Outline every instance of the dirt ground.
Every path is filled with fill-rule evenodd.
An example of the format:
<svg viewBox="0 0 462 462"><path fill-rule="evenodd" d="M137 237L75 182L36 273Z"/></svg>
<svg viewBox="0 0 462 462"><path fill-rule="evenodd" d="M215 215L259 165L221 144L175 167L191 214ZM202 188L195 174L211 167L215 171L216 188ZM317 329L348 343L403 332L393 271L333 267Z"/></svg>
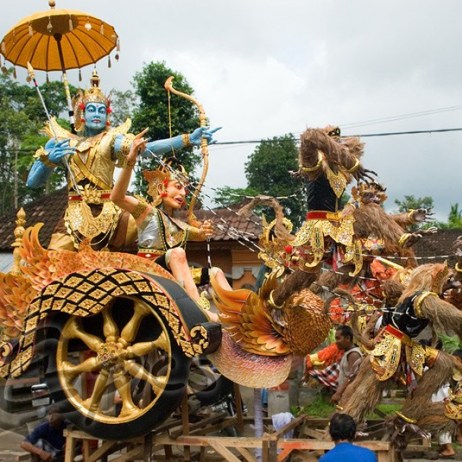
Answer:
<svg viewBox="0 0 462 462"><path fill-rule="evenodd" d="M26 427L22 427L12 431L0 429L0 462L14 462L20 454L25 454L23 450L19 446L25 435L27 431Z"/></svg>

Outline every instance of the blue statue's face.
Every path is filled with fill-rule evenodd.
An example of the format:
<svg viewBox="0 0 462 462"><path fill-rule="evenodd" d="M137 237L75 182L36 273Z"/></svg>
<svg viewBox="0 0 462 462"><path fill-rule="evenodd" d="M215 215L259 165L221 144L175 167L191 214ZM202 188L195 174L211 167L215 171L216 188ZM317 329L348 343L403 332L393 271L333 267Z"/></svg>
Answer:
<svg viewBox="0 0 462 462"><path fill-rule="evenodd" d="M106 125L107 117L106 105L102 103L87 103L85 107L85 112L84 117L85 121L85 125L88 129L100 131L104 129Z"/></svg>

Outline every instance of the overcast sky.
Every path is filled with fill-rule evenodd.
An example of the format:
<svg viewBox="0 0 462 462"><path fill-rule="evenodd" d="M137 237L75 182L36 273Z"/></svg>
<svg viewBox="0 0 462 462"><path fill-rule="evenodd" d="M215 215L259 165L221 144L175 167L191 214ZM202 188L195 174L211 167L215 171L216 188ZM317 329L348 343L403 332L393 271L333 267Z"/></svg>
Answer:
<svg viewBox="0 0 462 462"><path fill-rule="evenodd" d="M458 0L335 0L167 0L56 0L57 7L81 10L101 18L115 27L121 42L120 60L108 70L106 59L97 64L104 90L131 88L132 76L148 62L163 60L171 68L185 75L205 109L212 125L224 127L215 137L220 141L254 140L293 133L297 136L306 128L338 123L344 135L456 128L462 127L462 2ZM459 203L462 208L462 132L424 134L364 138L366 146L363 162L366 167L378 172L380 181L387 186L388 209L394 209L394 199L409 195L434 197L436 217L446 220L451 204ZM245 187L244 164L255 148L254 144L233 146L215 146L210 148L210 172L206 185L210 188L225 186ZM16 0L2 3L0 32L2 36L20 19L35 12L48 9L48 0ZM69 81L79 86L77 71L69 71ZM91 74L92 66L82 69L85 86ZM38 82L45 77L37 72ZM59 74L53 73L50 78L59 78Z"/></svg>

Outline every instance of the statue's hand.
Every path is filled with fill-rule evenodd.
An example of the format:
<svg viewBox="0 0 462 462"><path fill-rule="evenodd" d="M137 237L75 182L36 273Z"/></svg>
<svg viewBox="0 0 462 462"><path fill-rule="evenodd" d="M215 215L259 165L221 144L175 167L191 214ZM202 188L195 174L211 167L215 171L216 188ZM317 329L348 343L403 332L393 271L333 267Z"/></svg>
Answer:
<svg viewBox="0 0 462 462"><path fill-rule="evenodd" d="M200 228L205 237L208 238L212 237L214 234L214 226L211 220L206 220L203 222L202 223Z"/></svg>
<svg viewBox="0 0 462 462"><path fill-rule="evenodd" d="M216 143L216 140L213 140L213 134L217 131L221 129L221 127L219 127L212 129L208 127L199 127L193 131L190 135L190 141L192 145L196 146L200 146L202 137L206 139L208 144L212 144Z"/></svg>
<svg viewBox="0 0 462 462"><path fill-rule="evenodd" d="M59 141L49 150L48 155L48 159L52 162L56 164L60 163L65 156L73 155L76 151L76 147L70 147L69 142L70 144L70 139L65 139L60 141Z"/></svg>
<svg viewBox="0 0 462 462"><path fill-rule="evenodd" d="M362 180L363 181L373 181L377 180L373 177L377 177L377 173L373 171L360 166L354 173L352 173L353 177L358 181Z"/></svg>
<svg viewBox="0 0 462 462"><path fill-rule="evenodd" d="M418 231L423 234L433 234L437 233L438 229L436 226L432 226L426 229Z"/></svg>
<svg viewBox="0 0 462 462"><path fill-rule="evenodd" d="M433 212L432 212L431 208L420 208L413 211L412 218L418 223L423 223L423 222L427 223L431 221L432 219Z"/></svg>

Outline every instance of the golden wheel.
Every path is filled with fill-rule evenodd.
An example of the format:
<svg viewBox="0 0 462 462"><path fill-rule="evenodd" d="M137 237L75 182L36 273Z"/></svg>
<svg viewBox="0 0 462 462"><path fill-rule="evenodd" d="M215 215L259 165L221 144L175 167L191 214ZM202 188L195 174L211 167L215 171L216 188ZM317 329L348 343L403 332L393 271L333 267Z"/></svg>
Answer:
<svg viewBox="0 0 462 462"><path fill-rule="evenodd" d="M164 421L180 403L185 389L189 367L189 361L178 346L161 316L140 298L119 297L96 315L84 318L61 315L54 320L56 348L55 353L51 355L46 380L55 402L64 403L64 409L70 421L94 436L106 439L128 438L144 434Z"/></svg>

